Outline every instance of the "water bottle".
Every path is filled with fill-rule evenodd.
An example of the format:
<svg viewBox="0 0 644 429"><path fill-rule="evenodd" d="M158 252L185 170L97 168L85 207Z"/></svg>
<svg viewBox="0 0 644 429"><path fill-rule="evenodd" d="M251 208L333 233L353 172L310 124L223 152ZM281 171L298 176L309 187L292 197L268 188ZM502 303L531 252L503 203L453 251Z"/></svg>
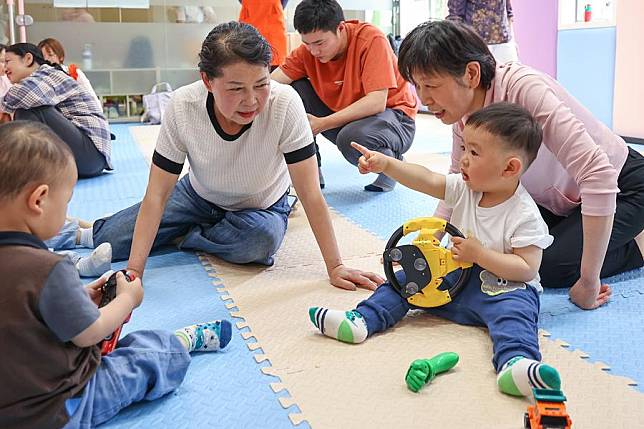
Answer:
<svg viewBox="0 0 644 429"><path fill-rule="evenodd" d="M88 70L92 69L92 57L91 44L85 44L84 48L82 52L82 60L83 68L84 70Z"/></svg>

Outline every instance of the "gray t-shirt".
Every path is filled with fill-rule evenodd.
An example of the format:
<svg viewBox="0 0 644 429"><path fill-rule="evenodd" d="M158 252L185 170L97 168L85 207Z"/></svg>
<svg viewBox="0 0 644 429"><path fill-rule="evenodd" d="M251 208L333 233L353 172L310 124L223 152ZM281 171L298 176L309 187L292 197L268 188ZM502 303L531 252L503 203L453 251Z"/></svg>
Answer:
<svg viewBox="0 0 644 429"><path fill-rule="evenodd" d="M65 258L55 265L51 271L41 293L38 306L45 323L54 334L63 342L69 341L86 329L99 318L100 313L96 305L90 298L80 280L77 270L69 258Z"/></svg>

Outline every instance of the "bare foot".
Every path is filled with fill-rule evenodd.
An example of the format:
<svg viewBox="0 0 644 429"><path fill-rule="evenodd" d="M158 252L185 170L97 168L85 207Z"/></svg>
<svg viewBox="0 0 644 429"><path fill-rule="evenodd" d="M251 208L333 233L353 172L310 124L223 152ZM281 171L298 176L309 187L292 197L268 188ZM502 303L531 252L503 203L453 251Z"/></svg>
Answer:
<svg viewBox="0 0 644 429"><path fill-rule="evenodd" d="M83 228L91 228L93 225L93 223L77 218L72 218L68 217L67 219L71 221L77 221L80 227Z"/></svg>

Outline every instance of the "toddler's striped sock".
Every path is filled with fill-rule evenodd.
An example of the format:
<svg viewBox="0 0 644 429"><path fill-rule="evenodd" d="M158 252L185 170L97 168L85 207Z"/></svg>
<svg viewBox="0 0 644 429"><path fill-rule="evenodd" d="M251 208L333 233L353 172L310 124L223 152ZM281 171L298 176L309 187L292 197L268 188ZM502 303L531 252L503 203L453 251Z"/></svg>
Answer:
<svg viewBox="0 0 644 429"><path fill-rule="evenodd" d="M556 369L550 366L522 356L518 356L509 360L503 367L497 377L497 384L501 392L515 396L532 396L532 388L551 389L559 390L561 386L561 382L559 374Z"/></svg>
<svg viewBox="0 0 644 429"><path fill-rule="evenodd" d="M366 323L362 315L355 310L347 311L332 310L321 307L311 307L309 310L309 316L312 323L325 335L347 343L360 343L364 341L368 334Z"/></svg>

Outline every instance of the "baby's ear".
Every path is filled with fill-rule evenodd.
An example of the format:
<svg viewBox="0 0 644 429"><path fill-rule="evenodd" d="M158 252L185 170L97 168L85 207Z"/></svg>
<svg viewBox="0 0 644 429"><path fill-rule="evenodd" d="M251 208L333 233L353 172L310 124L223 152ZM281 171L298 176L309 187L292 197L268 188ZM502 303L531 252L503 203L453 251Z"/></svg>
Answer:
<svg viewBox="0 0 644 429"><path fill-rule="evenodd" d="M42 184L37 186L34 190L29 193L27 197L27 205L29 210L36 213L41 214L44 206L49 195L49 185L45 184Z"/></svg>
<svg viewBox="0 0 644 429"><path fill-rule="evenodd" d="M515 176L520 176L523 168L523 164L522 160L518 157L512 157L508 158L505 168L502 174L503 177L509 178Z"/></svg>

